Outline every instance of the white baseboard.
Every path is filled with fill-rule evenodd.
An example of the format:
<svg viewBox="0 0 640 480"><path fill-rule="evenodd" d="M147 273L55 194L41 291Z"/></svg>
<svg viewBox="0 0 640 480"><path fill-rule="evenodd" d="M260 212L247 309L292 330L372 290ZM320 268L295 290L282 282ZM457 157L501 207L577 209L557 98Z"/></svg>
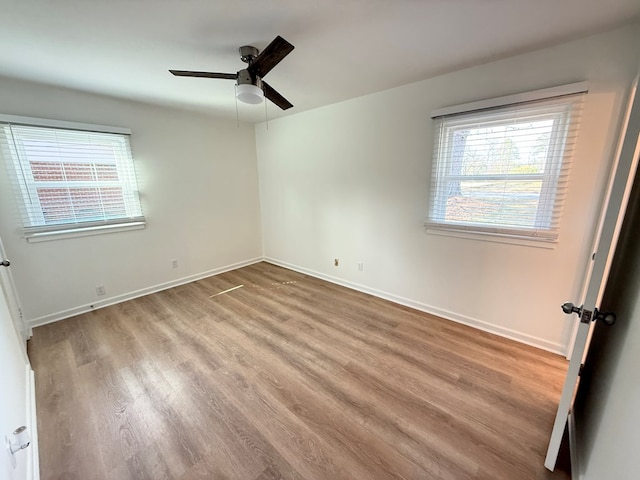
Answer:
<svg viewBox="0 0 640 480"><path fill-rule="evenodd" d="M402 305L472 327L513 340L560 355L565 355L567 346L553 342L481 320L426 304L348 281L269 257L265 257L263 261L302 273L365 293Z"/></svg>
<svg viewBox="0 0 640 480"><path fill-rule="evenodd" d="M26 368L26 391L27 407L27 430L30 434L30 445L27 449L27 479L32 480L40 480L39 461L38 436L37 426L36 405L35 382L35 374L28 362Z"/></svg>
<svg viewBox="0 0 640 480"><path fill-rule="evenodd" d="M263 261L262 256L228 265L196 274L159 284L94 302L29 320L27 325L30 329L94 310L150 294L219 274L240 268Z"/></svg>

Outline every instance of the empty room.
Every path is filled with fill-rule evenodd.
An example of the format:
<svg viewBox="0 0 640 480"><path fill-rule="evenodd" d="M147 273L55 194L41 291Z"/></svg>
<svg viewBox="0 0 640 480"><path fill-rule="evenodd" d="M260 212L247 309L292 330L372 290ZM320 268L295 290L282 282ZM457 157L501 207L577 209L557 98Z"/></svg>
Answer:
<svg viewBox="0 0 640 480"><path fill-rule="evenodd" d="M0 0L0 325L2 480L274 479L597 480L638 478L639 393L636 370L640 340L636 225L640 204L636 174L639 139L640 5L636 0L568 0L564 2L333 0L323 2L232 0L40 1Z"/></svg>

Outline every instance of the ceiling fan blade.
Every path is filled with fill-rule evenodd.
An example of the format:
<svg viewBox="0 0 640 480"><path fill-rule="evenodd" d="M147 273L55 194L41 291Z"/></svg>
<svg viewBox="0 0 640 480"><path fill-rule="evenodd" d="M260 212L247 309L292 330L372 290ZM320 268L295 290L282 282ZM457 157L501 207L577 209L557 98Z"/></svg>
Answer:
<svg viewBox="0 0 640 480"><path fill-rule="evenodd" d="M258 56L251 64L248 69L251 73L262 78L276 65L295 48L293 45L280 36L277 36Z"/></svg>
<svg viewBox="0 0 640 480"><path fill-rule="evenodd" d="M294 106L279 93L269 85L266 82L262 81L262 85L265 97L283 110L293 107Z"/></svg>
<svg viewBox="0 0 640 480"><path fill-rule="evenodd" d="M168 71L175 76L200 77L206 78L227 79L236 80L237 74L224 73L206 72L195 71L173 70Z"/></svg>

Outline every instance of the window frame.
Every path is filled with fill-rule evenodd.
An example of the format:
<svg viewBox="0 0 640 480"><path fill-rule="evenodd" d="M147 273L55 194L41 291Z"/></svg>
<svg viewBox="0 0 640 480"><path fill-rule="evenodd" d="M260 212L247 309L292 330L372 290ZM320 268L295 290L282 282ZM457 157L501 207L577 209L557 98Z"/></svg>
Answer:
<svg viewBox="0 0 640 480"><path fill-rule="evenodd" d="M105 145L121 144L114 149L113 156L119 180L98 180L73 180L71 185L69 180L36 181L29 157L23 149L23 145L6 139L8 150L4 156L9 170L13 170L10 181L16 190L16 195L21 201L20 210L23 227L23 235L29 242L33 242L145 228L146 224L139 195L135 165L129 139L131 131L125 128L0 114L0 129L7 126L28 127L40 127L58 130L70 130L82 132L114 135ZM95 189L109 187L121 188L126 215L119 217L99 219L90 217L85 220L75 217L72 221L56 223L47 223L37 188L57 188L70 189L85 188ZM95 169L95 164L90 162L77 162L81 165L92 165ZM131 200L136 204L132 210Z"/></svg>
<svg viewBox="0 0 640 480"><path fill-rule="evenodd" d="M563 197L559 187L562 176L568 174L567 151L564 146L573 121L572 114L574 105L560 98L588 92L586 81L559 87L475 102L437 110L431 113L432 119L443 119L434 131L434 149L428 205L428 215L424 225L429 233L480 236L484 239L499 238L501 242L510 239L509 243L536 244L540 242L552 244L558 242L558 230L552 218L559 213ZM527 174L452 174L450 170L454 163L452 156L453 137L457 131L471 128L501 126L511 123L538 122L546 119L554 120L548 144L547 159L544 172ZM445 219L449 187L452 181L505 181L533 181L541 181L534 223L532 227L520 227L513 225L476 222L463 222ZM545 107L543 113L535 113L535 102L540 100L551 101L557 98L558 104ZM486 119L481 118L486 113Z"/></svg>

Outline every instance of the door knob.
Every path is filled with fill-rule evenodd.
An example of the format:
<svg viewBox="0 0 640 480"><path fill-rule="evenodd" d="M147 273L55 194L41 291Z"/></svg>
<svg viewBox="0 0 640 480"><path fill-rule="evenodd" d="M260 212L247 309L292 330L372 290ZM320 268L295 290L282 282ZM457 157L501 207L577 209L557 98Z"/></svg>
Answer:
<svg viewBox="0 0 640 480"><path fill-rule="evenodd" d="M561 307L564 313L569 314L577 313L583 323L589 323L592 321L600 321L609 327L614 324L616 320L616 314L613 312L600 312L596 307L593 312L586 310L581 306L577 308L572 302L566 302Z"/></svg>
<svg viewBox="0 0 640 480"><path fill-rule="evenodd" d="M562 304L562 309L564 313L569 314L575 313L579 315L580 317L582 311L582 307L578 307L574 306L574 304L570 302L569 302Z"/></svg>
<svg viewBox="0 0 640 480"><path fill-rule="evenodd" d="M614 324L616 320L616 314L613 312L601 312L597 309L595 309L594 314L594 320L598 320L605 324L605 325L610 326Z"/></svg>

